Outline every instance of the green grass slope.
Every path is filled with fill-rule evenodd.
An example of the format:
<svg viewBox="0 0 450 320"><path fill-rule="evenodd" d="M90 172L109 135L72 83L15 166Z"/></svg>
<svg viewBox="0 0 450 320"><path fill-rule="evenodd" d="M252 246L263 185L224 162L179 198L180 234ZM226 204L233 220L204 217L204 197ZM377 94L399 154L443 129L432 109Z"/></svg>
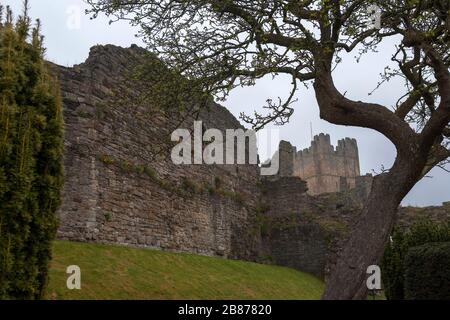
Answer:
<svg viewBox="0 0 450 320"><path fill-rule="evenodd" d="M50 271L50 278L47 294L47 299L319 299L324 287L323 282L311 275L287 268L218 258L125 247L60 241L56 241L54 245L53 259ZM70 265L78 265L81 269L81 290L68 290L66 284L67 277L66 268Z"/></svg>

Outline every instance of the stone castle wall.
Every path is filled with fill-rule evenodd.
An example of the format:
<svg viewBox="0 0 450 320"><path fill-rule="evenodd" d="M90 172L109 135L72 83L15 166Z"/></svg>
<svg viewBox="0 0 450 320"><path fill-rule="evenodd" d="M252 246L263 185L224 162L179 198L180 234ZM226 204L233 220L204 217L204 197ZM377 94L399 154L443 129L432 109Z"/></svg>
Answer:
<svg viewBox="0 0 450 320"><path fill-rule="evenodd" d="M133 99L137 92L129 90L125 75L135 63L147 58L144 51L136 47L125 49L113 46L98 46L93 48L87 61L72 68L52 66L60 81L64 108L65 128L65 186L63 196L63 204L59 212L60 227L58 233L60 239L120 244L210 255L251 259L256 253L258 242L248 232L258 197L257 192L258 169L256 165L216 166L207 165L174 165L167 153L155 158L154 146L170 145L170 134L178 125L177 116L161 114L152 105L141 105ZM238 121L223 107L212 104L211 111L199 115L205 126L223 129L241 127ZM190 129L193 125L193 119L187 119L182 127Z"/></svg>
<svg viewBox="0 0 450 320"><path fill-rule="evenodd" d="M144 103L139 99L140 93L137 86L130 84L125 74L135 66L149 58L145 51L134 46L128 49L111 46L98 46L93 48L86 62L72 68L49 65L60 80L65 122L65 182L62 206L58 212L60 224L57 238L75 241L88 241L185 252L280 264L310 272L320 277L326 276L327 264L335 255L338 239L344 239L361 209L361 202L370 190L371 176L359 176L356 141L348 140L341 141L335 151L329 142L329 137L320 135L310 149L299 152L288 142L280 142L280 175L260 178L258 165L174 165L168 156L171 147L170 134L176 127L192 128L194 118L188 118L180 125L176 110L172 113L162 112L148 100ZM315 196L307 193L310 183L299 178L299 153L304 161L302 174L312 171L328 173L336 172L355 179L355 188L339 193L327 193ZM214 104L198 115L205 128L229 129L242 127L229 111L218 105ZM308 154L320 155L314 166L307 164ZM448 206L444 210L436 209L437 215L450 217ZM407 221L409 212L419 215L425 214L410 209L405 215Z"/></svg>
<svg viewBox="0 0 450 320"><path fill-rule="evenodd" d="M289 266L323 276L329 248L330 233L322 224L311 218L317 209L314 198L306 194L306 183L297 177L270 177L261 179L257 165L174 165L167 156L154 157L154 145L169 144L168 138L178 122L176 117L159 114L152 106L135 103L124 77L125 71L131 69L131 62L139 63L145 55L141 48L124 49L113 46L98 46L93 48L86 62L72 68L50 65L59 78L64 108L65 128L65 183L62 206L59 211L58 239L127 245L273 263ZM218 105L212 105L209 112L202 112L200 116L205 128L241 128L240 124L226 109ZM182 127L191 128L193 119L187 119ZM293 170L283 166L288 162L281 160L281 170Z"/></svg>
<svg viewBox="0 0 450 320"><path fill-rule="evenodd" d="M314 196L307 194L306 183L297 177L276 177L264 181L265 193L263 211L259 220L263 226L261 234L263 252L260 254L272 263L289 267L308 272L326 280L341 249L344 245L362 210L364 201L368 194L366 188L371 184L372 176L364 176L358 178L366 180L354 189L336 193L326 193ZM425 220L440 223L450 223L450 201L440 206L422 208L408 207L400 208L397 215L397 227L407 229L413 224Z"/></svg>

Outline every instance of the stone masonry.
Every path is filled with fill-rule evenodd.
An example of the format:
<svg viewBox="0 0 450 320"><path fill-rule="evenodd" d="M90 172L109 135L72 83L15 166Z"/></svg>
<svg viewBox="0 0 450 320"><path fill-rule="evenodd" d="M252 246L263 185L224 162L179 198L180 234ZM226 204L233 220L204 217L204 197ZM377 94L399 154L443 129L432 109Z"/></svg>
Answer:
<svg viewBox="0 0 450 320"><path fill-rule="evenodd" d="M139 100L133 98L136 92L127 88L126 72L141 61L148 58L144 50L134 46L128 49L111 46L92 47L90 55L86 62L71 68L51 66L60 79L65 119L65 186L63 196L63 204L59 212L60 227L58 233L60 239L118 244L246 259L256 256L255 236L247 233L257 200L257 187L258 169L256 165L217 166L205 165L174 165L166 153L155 159L155 146L170 145L170 133L179 125L175 114L163 114L151 105L140 105ZM218 105L212 105L209 112L202 113L200 117L205 127L224 128L241 128L239 122L224 108ZM193 119L187 119L182 126L188 129L193 127Z"/></svg>
<svg viewBox="0 0 450 320"><path fill-rule="evenodd" d="M330 143L330 137L322 134L315 138L310 148L299 152L288 142L280 142L280 175L261 178L258 165L174 165L168 155L173 144L170 140L171 131L179 127L192 129L194 118L189 117L180 122L179 110L160 110L151 99L141 100L146 87L130 82L129 71L152 57L144 50L135 46L127 49L109 45L93 47L86 62L70 68L49 64L52 71L59 78L64 109L65 129L65 181L62 206L59 211L58 239L117 244L279 264L303 270L324 278L330 262L351 228L362 207L362 201L370 190L371 176L359 176L359 163L356 141L351 139L341 140L335 150ZM230 129L243 127L228 110L216 104L211 104L208 109L201 111L196 119L203 121L204 128ZM411 213L416 217L424 216L428 210L407 209L401 211L401 220L408 221ZM450 206L431 209L436 219L450 218Z"/></svg>
<svg viewBox="0 0 450 320"><path fill-rule="evenodd" d="M358 179L360 176L360 169L358 147L355 139L346 138L338 141L338 147L331 146L330 135L321 133L320 135L315 136L309 148L299 151L287 141L281 141L278 153L280 157L280 170L279 174L282 176L296 176L307 182L309 194L314 195L333 192L339 192L356 188L358 183L365 183L367 179Z"/></svg>

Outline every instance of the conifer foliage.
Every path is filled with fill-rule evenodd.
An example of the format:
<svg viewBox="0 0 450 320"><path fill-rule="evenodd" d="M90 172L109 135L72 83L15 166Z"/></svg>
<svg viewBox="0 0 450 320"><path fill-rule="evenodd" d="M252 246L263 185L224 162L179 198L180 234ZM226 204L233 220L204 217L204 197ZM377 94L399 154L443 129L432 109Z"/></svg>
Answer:
<svg viewBox="0 0 450 320"><path fill-rule="evenodd" d="M27 1L25 1L23 14L15 20L9 8L0 7L0 22L0 299L38 299L42 297L46 283L48 266L51 255L51 243L56 233L57 223L55 213L60 203L60 195L63 179L62 151L63 147L63 121L57 81L48 74L44 59L43 38L40 34L40 22L33 27L27 13Z"/></svg>

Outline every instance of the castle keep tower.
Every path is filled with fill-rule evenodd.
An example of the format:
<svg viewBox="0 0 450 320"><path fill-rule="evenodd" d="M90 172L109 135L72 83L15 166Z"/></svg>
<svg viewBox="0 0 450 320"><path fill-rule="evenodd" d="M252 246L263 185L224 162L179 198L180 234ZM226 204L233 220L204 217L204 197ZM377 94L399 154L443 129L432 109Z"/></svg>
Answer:
<svg viewBox="0 0 450 320"><path fill-rule="evenodd" d="M338 142L338 147L331 146L330 135L321 133L320 135L315 136L309 148L299 151L288 142L284 141L281 142L279 151L280 159L280 175L284 176L289 175L298 176L307 182L308 186L308 194L315 195L323 193L338 192L355 188L357 183L357 179L360 175L359 156L357 142L355 139L346 138Z"/></svg>

